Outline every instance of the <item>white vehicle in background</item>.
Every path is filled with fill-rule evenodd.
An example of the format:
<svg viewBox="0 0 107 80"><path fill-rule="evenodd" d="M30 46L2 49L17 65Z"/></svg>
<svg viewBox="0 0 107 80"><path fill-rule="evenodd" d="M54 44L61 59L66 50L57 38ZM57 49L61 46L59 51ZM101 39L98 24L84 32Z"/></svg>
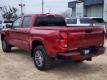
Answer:
<svg viewBox="0 0 107 80"><path fill-rule="evenodd" d="M106 33L107 27L106 25L105 27L105 24L102 18L94 17L84 17L82 18L72 18L74 19L70 18L66 18L66 22L67 26L97 26L95 25L99 26L102 26L104 29Z"/></svg>
<svg viewBox="0 0 107 80"><path fill-rule="evenodd" d="M67 27L68 26L91 26L89 25L100 23L98 21L89 17L90 18L86 17L82 17L84 18L72 18L74 19L70 18L66 18Z"/></svg>
<svg viewBox="0 0 107 80"><path fill-rule="evenodd" d="M12 25L13 21L0 21L0 30L4 28L8 27L8 24L9 26Z"/></svg>

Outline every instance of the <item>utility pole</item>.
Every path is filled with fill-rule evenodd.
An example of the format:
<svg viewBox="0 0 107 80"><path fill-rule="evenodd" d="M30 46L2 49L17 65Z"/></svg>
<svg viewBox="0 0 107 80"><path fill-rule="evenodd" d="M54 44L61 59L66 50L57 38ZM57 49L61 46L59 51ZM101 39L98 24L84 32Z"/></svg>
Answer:
<svg viewBox="0 0 107 80"><path fill-rule="evenodd" d="M21 4L18 5L21 7L21 15L22 17L24 13L23 10L23 6L24 8L25 4L23 4L22 0L21 0Z"/></svg>
<svg viewBox="0 0 107 80"><path fill-rule="evenodd" d="M42 14L44 14L44 0L42 0Z"/></svg>

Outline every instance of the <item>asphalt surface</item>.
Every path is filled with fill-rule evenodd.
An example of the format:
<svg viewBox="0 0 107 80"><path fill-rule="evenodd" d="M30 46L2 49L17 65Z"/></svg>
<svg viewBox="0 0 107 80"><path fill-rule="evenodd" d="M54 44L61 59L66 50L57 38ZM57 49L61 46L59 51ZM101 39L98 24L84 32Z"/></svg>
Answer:
<svg viewBox="0 0 107 80"><path fill-rule="evenodd" d="M65 62L59 62L57 63L55 68L43 72L36 69L33 63L33 61L28 52L18 49L13 49L12 52L7 54L5 53L1 50L1 45L0 48L0 80L107 80L107 54L106 54L107 52L104 52L106 53L97 57L93 58L93 61L85 61L82 63ZM107 47L107 39L105 42L105 46Z"/></svg>

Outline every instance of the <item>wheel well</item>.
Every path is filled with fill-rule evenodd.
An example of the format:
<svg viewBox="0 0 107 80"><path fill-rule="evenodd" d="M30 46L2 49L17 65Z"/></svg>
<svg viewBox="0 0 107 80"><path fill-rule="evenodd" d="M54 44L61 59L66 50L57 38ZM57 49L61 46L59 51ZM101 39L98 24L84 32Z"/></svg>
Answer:
<svg viewBox="0 0 107 80"><path fill-rule="evenodd" d="M41 41L35 40L32 42L32 48L31 55L33 58L33 49L38 46L40 45L44 45L43 44Z"/></svg>

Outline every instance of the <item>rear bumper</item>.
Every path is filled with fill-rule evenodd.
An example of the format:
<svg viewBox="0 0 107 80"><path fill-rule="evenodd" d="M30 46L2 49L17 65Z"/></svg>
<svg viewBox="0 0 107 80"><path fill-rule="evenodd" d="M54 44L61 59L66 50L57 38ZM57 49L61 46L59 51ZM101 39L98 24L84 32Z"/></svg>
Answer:
<svg viewBox="0 0 107 80"><path fill-rule="evenodd" d="M92 48L82 49L69 51L63 53L59 53L58 56L68 57L72 59L73 61L77 60L81 60L93 57L103 54L104 54L106 48L104 47L100 47L98 48ZM84 50L89 50L91 51L87 54L84 53Z"/></svg>

